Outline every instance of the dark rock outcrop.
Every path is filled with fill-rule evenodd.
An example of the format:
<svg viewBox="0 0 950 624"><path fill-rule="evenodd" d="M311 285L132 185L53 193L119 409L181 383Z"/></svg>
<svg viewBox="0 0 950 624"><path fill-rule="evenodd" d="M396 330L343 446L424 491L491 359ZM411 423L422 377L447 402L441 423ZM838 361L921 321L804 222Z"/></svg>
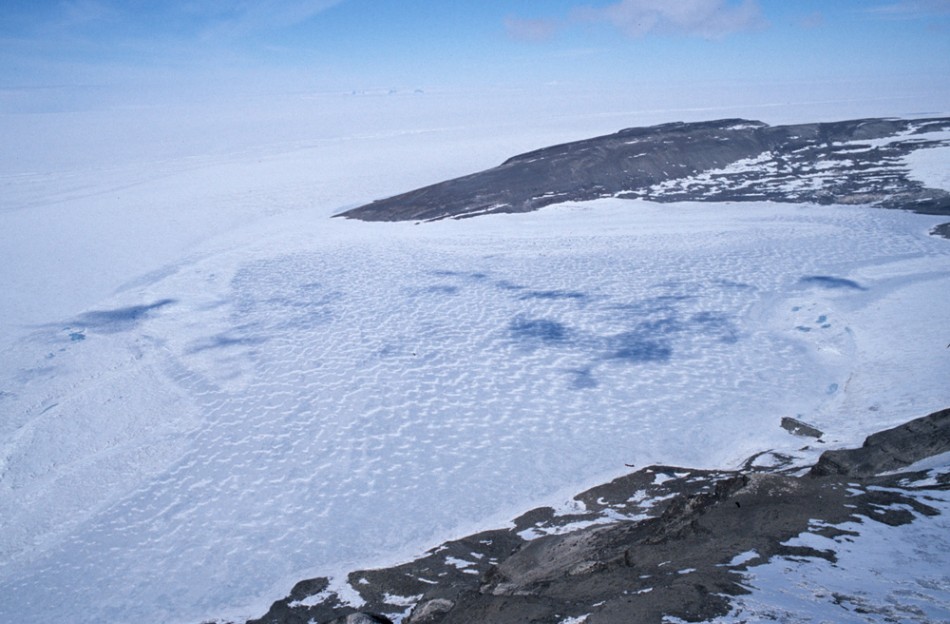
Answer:
<svg viewBox="0 0 950 624"><path fill-rule="evenodd" d="M358 612L332 620L329 624L393 624L389 618L377 614Z"/></svg>
<svg viewBox="0 0 950 624"><path fill-rule="evenodd" d="M435 598L419 603L412 611L408 619L408 624L432 624L440 621L444 619L445 615L455 607L455 603L450 600L442 598Z"/></svg>
<svg viewBox="0 0 950 624"><path fill-rule="evenodd" d="M937 226L932 229L930 233L935 236L939 236L950 239L950 223L945 223Z"/></svg>
<svg viewBox="0 0 950 624"><path fill-rule="evenodd" d="M790 540L807 532L833 538L853 534L839 526L848 521L873 521L894 527L912 522L917 515L936 515L925 492L950 488L950 465L943 466L936 475L924 473L883 474L950 449L950 408L868 437L861 449L825 452L813 470L800 477L801 468L756 468L750 459L744 471L706 471L663 466L647 467L575 496L573 508L560 511L544 506L514 519L512 528L488 531L444 544L418 559L392 568L351 572L348 583L363 597L365 614L341 603L337 594L328 593L325 578L301 582L258 623L309 622L348 624L378 622L368 612L404 617L407 624L461 624L583 621L587 624L661 623L671 616L695 623L729 612L731 596L747 593L741 573L774 557L835 559L835 552L789 545Z"/></svg>
<svg viewBox="0 0 950 624"><path fill-rule="evenodd" d="M795 435L820 439L824 435L822 431L810 425L792 417L783 417L781 421L781 427L787 431Z"/></svg>
<svg viewBox="0 0 950 624"><path fill-rule="evenodd" d="M856 476L868 476L901 469L928 457L950 451L950 408L914 420L891 429L876 433L868 437L860 449L833 450L824 452L810 472L815 476L841 475Z"/></svg>
<svg viewBox="0 0 950 624"><path fill-rule="evenodd" d="M950 214L950 192L929 188L910 178L902 159L910 152L949 143L923 135L950 128L950 118L916 119L869 119L772 127L761 122L736 119L691 123L671 123L650 127L625 129L610 135L545 148L515 156L497 167L384 199L345 212L338 216L370 221L433 220L530 211L561 202L590 200L605 197L640 198L656 201L764 201L817 203L869 204L933 214Z"/></svg>

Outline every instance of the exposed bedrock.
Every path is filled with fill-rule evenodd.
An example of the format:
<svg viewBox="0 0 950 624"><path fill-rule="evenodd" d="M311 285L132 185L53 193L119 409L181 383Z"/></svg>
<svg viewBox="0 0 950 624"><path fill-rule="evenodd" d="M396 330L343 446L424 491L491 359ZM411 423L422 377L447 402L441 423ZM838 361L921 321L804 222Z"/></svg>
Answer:
<svg viewBox="0 0 950 624"><path fill-rule="evenodd" d="M808 532L831 538L854 534L840 526L850 520L896 526L912 523L919 515L937 515L925 492L950 488L950 461L931 471L893 473L918 461L950 451L950 408L868 437L861 449L825 452L814 468L755 468L752 460L743 471L708 471L665 466L650 466L575 496L571 509L537 508L515 519L511 528L487 531L441 545L417 560L386 569L351 572L347 581L366 603L359 608L343 604L324 578L300 582L286 599L276 603L258 623L319 622L384 621L386 616L413 624L509 623L582 621L586 624L658 623L668 616L699 622L729 612L731 596L745 593L742 572L775 557L819 557L834 561L835 552L788 545L790 539Z"/></svg>
<svg viewBox="0 0 950 624"><path fill-rule="evenodd" d="M870 204L936 214L950 214L950 194L910 178L902 159L910 152L950 143L927 134L950 129L950 118L925 119L870 119L773 127L758 121L731 119L694 123L674 123L622 130L614 134L545 148L512 157L497 167L390 197L345 212L338 216L369 221L433 220L468 217L484 214L525 212L567 201L583 201L605 197L642 198L657 201L764 201L820 203Z"/></svg>
<svg viewBox="0 0 950 624"><path fill-rule="evenodd" d="M818 462L811 470L813 476L837 475L868 476L902 469L925 458L950 451L950 408L885 431L878 432L868 437L861 448L827 451L822 454Z"/></svg>
<svg viewBox="0 0 950 624"><path fill-rule="evenodd" d="M931 234L936 236L940 236L944 238L950 239L950 223L944 223L937 226L932 229Z"/></svg>

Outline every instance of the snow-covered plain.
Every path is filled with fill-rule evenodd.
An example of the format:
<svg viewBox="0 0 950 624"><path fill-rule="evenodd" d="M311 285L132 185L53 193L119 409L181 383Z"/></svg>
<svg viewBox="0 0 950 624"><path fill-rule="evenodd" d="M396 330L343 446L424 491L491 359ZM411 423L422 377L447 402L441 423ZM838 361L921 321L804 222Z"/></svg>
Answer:
<svg viewBox="0 0 950 624"><path fill-rule="evenodd" d="M453 536L500 524L538 503L556 501L626 471L624 464L666 463L702 467L734 467L753 453L771 448L807 460L819 453L778 427L781 416L797 416L824 430L833 445L854 445L866 435L949 404L950 242L927 235L940 218L864 208L757 204L655 204L614 200L552 207L536 213L423 224L372 224L327 218L345 206L489 166L523 149L678 117L757 116L755 112L569 116L519 129L509 118L465 126L461 117L437 119L406 108L368 134L315 121L303 138L115 163L7 164L0 218L0 283L4 291L0 363L0 620L24 622L196 622L211 618L258 616L299 579L399 561ZM919 175L932 179L947 162L923 159Z"/></svg>

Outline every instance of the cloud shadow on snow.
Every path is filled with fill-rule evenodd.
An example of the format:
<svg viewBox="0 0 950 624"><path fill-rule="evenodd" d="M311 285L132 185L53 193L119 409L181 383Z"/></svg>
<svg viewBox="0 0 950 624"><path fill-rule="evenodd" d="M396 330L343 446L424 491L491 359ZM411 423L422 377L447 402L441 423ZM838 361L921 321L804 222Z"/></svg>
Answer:
<svg viewBox="0 0 950 624"><path fill-rule="evenodd" d="M175 299L162 299L151 304L125 307L108 310L94 310L82 314L74 321L74 325L103 333L115 333L132 330L143 321L154 311L176 303Z"/></svg>
<svg viewBox="0 0 950 624"><path fill-rule="evenodd" d="M533 290L524 293L518 297L522 300L536 299L543 300L566 300L585 301L589 298L587 294L581 292L557 290Z"/></svg>
<svg viewBox="0 0 950 624"><path fill-rule="evenodd" d="M450 270L432 270L427 273L436 277L455 277L474 282L483 281L489 278L487 273L476 271L465 272Z"/></svg>
<svg viewBox="0 0 950 624"><path fill-rule="evenodd" d="M739 332L738 328L730 316L721 312L711 311L702 311L691 316L690 320L690 324L695 327L704 335L710 337L716 337L719 342L730 344L738 343L739 337Z"/></svg>
<svg viewBox="0 0 950 624"><path fill-rule="evenodd" d="M198 341L186 351L189 355L205 351L232 347L255 346L267 342L267 338L254 336L236 337L226 333L223 333Z"/></svg>
<svg viewBox="0 0 950 624"><path fill-rule="evenodd" d="M231 281L231 317L238 330L242 327L254 328L257 334L268 339L272 334L305 331L330 322L336 315L335 305L344 298L343 293L328 287L319 280L326 268L320 255L291 254L249 263L236 272Z"/></svg>
<svg viewBox="0 0 950 624"><path fill-rule="evenodd" d="M509 322L507 332L510 338L528 350L553 349L575 352L582 359L578 366L562 370L570 377L569 386L577 391L598 387L597 367L611 362L635 365L667 364L675 357L678 342L716 342L724 344L736 344L740 339L740 331L732 315L723 311L711 310L693 311L698 300L694 295L675 294L646 298L636 302L603 306L594 312L599 316L606 312L614 324L618 321L628 329L609 334L604 334L572 328L553 318L518 315ZM561 296L564 292L587 297L572 291L551 291L533 290L517 299L524 300L537 293L556 293L551 299L574 300L577 296Z"/></svg>
<svg viewBox="0 0 950 624"><path fill-rule="evenodd" d="M614 360L620 360L632 363L648 363L655 362L664 363L669 361L673 354L673 348L670 340L663 338L658 339L654 333L638 329L630 332L626 332L609 337L606 341L607 352L603 359Z"/></svg>
<svg viewBox="0 0 950 624"><path fill-rule="evenodd" d="M525 289L525 287L521 285L512 282L508 280L498 280L493 283L496 288L500 290L513 292L516 291L521 291Z"/></svg>
<svg viewBox="0 0 950 624"><path fill-rule="evenodd" d="M508 329L510 334L518 341L529 346L538 346L544 344L564 343L568 340L570 333L569 329L563 324L557 321L542 318L536 319L519 316L510 322Z"/></svg>
<svg viewBox="0 0 950 624"><path fill-rule="evenodd" d="M634 321L658 315L674 316L678 314L684 302L692 300L696 297L689 295L662 295L631 303L614 304L606 308Z"/></svg>
<svg viewBox="0 0 950 624"><path fill-rule="evenodd" d="M452 295L456 295L459 291L459 287L452 285L441 284L425 287L421 292L429 294Z"/></svg>
<svg viewBox="0 0 950 624"><path fill-rule="evenodd" d="M869 290L867 288L852 280L838 277L822 275L811 275L801 277L799 281L801 284L817 286L829 289L849 289L863 291Z"/></svg>
<svg viewBox="0 0 950 624"><path fill-rule="evenodd" d="M572 377L570 387L576 390L583 390L596 388L599 384L593 373L592 367L589 366L581 368L566 370Z"/></svg>

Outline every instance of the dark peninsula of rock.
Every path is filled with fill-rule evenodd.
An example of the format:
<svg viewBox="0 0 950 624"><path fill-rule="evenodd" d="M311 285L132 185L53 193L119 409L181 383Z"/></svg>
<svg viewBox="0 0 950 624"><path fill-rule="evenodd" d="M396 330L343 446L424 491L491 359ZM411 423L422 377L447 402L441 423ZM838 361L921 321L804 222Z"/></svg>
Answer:
<svg viewBox="0 0 950 624"><path fill-rule="evenodd" d="M673 123L625 130L609 135L545 148L513 157L496 167L370 203L337 216L368 221L433 220L470 217L486 214L528 212L556 203L613 197L663 202L686 201L764 201L831 204L864 204L934 214L950 214L950 192L929 187L911 177L903 158L913 151L950 144L950 140L932 134L950 129L950 118L924 119L867 119L773 127L758 121L731 119L694 123Z"/></svg>

